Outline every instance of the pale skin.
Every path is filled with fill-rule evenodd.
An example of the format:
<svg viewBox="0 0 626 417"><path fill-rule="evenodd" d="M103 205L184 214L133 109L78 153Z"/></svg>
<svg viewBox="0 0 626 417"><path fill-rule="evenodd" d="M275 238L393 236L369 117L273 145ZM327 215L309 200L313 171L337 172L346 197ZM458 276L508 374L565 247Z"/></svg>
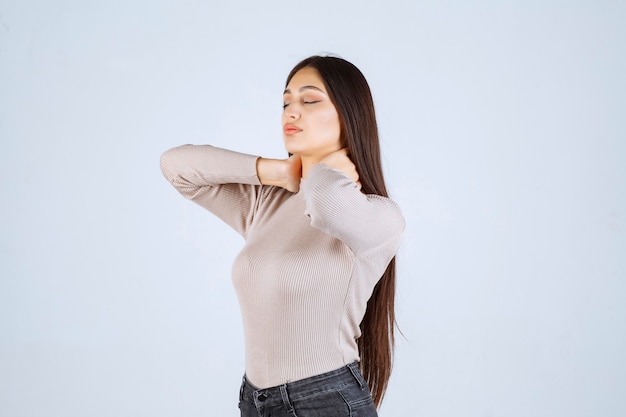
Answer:
<svg viewBox="0 0 626 417"><path fill-rule="evenodd" d="M323 81L315 68L306 67L297 72L290 81L284 93L284 108L282 116L283 134L286 150L293 155L286 159L278 159L258 158L257 163L257 176L262 184L278 186L295 193L299 190L301 178L305 178L312 167L318 164L323 164L344 173L361 187L355 166L349 157L348 149L340 147L340 124L338 112L329 97Z"/></svg>

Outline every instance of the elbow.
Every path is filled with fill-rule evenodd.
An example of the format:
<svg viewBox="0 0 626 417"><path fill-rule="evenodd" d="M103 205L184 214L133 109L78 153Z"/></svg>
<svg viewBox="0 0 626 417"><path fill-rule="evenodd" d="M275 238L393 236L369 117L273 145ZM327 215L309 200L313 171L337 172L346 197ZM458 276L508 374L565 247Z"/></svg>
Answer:
<svg viewBox="0 0 626 417"><path fill-rule="evenodd" d="M390 226L390 230L392 230L392 235L400 242L403 238L406 228L406 221L403 215L398 206L394 203L396 210L396 214L394 217L394 221L392 221Z"/></svg>
<svg viewBox="0 0 626 417"><path fill-rule="evenodd" d="M186 145L175 147L170 149L161 154L160 159L160 168L163 175L170 183L174 184L177 178L180 178L180 165L178 162L180 159L180 150Z"/></svg>
<svg viewBox="0 0 626 417"><path fill-rule="evenodd" d="M161 155L160 160L160 168L163 175L168 182L173 183L176 176L172 170L173 164L171 156L171 150L168 150Z"/></svg>
<svg viewBox="0 0 626 417"><path fill-rule="evenodd" d="M172 164L172 153L173 149L172 149L165 151L160 157L160 167L161 171L166 178L169 180L168 175L170 171L170 167L174 164Z"/></svg>
<svg viewBox="0 0 626 417"><path fill-rule="evenodd" d="M187 199L193 199L199 187L190 181L188 180L189 172L186 162L186 148L190 145L183 145L165 151L160 157L160 168L163 175L167 181Z"/></svg>
<svg viewBox="0 0 626 417"><path fill-rule="evenodd" d="M161 154L159 162L161 171L164 175L165 176L166 171L166 167L168 164L169 157L168 152L171 152L168 150Z"/></svg>

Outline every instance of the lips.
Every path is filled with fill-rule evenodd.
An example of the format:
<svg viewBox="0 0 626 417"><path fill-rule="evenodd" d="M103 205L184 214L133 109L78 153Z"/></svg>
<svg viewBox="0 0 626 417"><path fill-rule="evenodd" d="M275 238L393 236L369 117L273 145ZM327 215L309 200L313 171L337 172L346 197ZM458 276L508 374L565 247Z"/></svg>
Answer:
<svg viewBox="0 0 626 417"><path fill-rule="evenodd" d="M283 129L285 134L290 135L292 135L300 132L303 130L292 124L286 124Z"/></svg>

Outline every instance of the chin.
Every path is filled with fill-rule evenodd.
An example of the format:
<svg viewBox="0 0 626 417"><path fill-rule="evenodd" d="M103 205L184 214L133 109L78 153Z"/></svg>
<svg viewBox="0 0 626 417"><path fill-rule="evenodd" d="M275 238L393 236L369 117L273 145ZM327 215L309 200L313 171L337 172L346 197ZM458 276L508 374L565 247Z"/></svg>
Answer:
<svg viewBox="0 0 626 417"><path fill-rule="evenodd" d="M301 153L303 149L301 149L301 147L290 145L285 145L285 150L290 154L297 154Z"/></svg>

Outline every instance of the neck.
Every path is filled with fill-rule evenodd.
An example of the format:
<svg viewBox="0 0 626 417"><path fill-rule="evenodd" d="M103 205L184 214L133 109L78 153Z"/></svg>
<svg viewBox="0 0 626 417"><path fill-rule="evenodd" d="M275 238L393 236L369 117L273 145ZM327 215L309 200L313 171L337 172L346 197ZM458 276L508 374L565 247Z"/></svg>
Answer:
<svg viewBox="0 0 626 417"><path fill-rule="evenodd" d="M302 165L302 178L306 178L310 169L319 162L319 159L315 158L305 157L301 157Z"/></svg>
<svg viewBox="0 0 626 417"><path fill-rule="evenodd" d="M310 169L314 166L318 164L323 160L329 155L335 151L333 151L326 153L322 154L310 155L300 155L302 164L302 178L306 178Z"/></svg>
<svg viewBox="0 0 626 417"><path fill-rule="evenodd" d="M327 155L322 155L324 156L301 156L302 166L302 178L306 178L310 169L321 162L325 157Z"/></svg>

